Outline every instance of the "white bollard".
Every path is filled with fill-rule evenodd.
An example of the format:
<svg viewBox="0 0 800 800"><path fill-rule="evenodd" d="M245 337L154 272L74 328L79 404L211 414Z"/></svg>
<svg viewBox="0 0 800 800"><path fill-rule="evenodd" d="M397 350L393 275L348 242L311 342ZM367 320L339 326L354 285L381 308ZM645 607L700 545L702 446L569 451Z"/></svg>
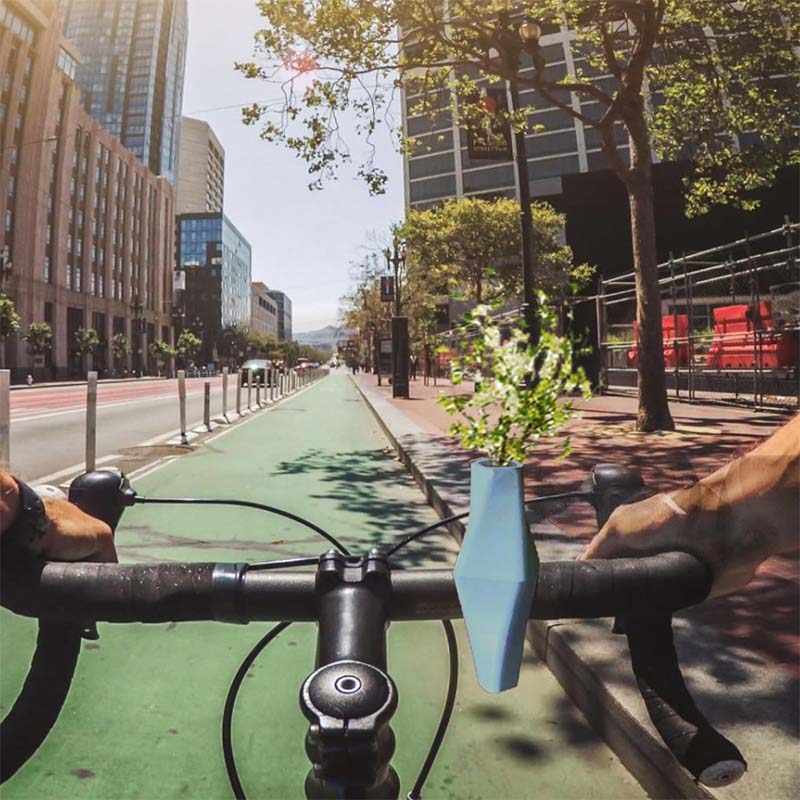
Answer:
<svg viewBox="0 0 800 800"><path fill-rule="evenodd" d="M277 399L277 369L273 367L270 371L270 397L273 404Z"/></svg>
<svg viewBox="0 0 800 800"><path fill-rule="evenodd" d="M87 378L87 394L86 417L85 444L85 468L86 472L94 471L96 467L96 444L97 422L97 383L98 373L95 371L89 371Z"/></svg>
<svg viewBox="0 0 800 800"><path fill-rule="evenodd" d="M260 396L261 392L261 378L259 375L256 379L256 407L261 409L261 400Z"/></svg>
<svg viewBox="0 0 800 800"><path fill-rule="evenodd" d="M236 375L236 413L238 417L242 417L241 408L242 370L237 368Z"/></svg>
<svg viewBox="0 0 800 800"><path fill-rule="evenodd" d="M186 425L186 374L185 370L178 370L177 374L178 378L179 411L180 417L180 438L182 444L188 444Z"/></svg>
<svg viewBox="0 0 800 800"><path fill-rule="evenodd" d="M207 431L211 432L210 413L210 382L206 381L204 384L204 424Z"/></svg>
<svg viewBox="0 0 800 800"><path fill-rule="evenodd" d="M227 423L227 400L228 386L229 368L227 367L223 367L222 378L222 417Z"/></svg>
<svg viewBox="0 0 800 800"><path fill-rule="evenodd" d="M279 378L279 391L280 397L284 397L285 387L284 374L281 374Z"/></svg>
<svg viewBox="0 0 800 800"><path fill-rule="evenodd" d="M10 420L10 370L4 369L0 371L0 468L4 468L10 470L11 465Z"/></svg>
<svg viewBox="0 0 800 800"><path fill-rule="evenodd" d="M252 388L253 376L253 372L252 368L248 368L248 379L247 404L248 412L251 408Z"/></svg>

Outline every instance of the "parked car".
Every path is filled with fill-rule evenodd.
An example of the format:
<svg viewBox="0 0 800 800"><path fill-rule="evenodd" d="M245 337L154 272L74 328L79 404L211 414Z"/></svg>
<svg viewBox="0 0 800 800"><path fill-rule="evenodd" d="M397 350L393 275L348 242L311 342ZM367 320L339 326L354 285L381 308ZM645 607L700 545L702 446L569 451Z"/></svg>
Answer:
<svg viewBox="0 0 800 800"><path fill-rule="evenodd" d="M249 371L252 368L252 372L254 385L261 383L266 386L270 385L270 374L267 372L273 368L273 364L271 360L265 359L249 359L242 364L242 385L247 386Z"/></svg>

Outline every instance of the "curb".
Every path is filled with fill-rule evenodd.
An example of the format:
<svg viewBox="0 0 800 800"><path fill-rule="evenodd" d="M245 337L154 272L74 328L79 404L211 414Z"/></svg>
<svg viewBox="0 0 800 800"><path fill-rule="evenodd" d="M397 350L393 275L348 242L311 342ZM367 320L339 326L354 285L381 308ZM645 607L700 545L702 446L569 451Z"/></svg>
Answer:
<svg viewBox="0 0 800 800"><path fill-rule="evenodd" d="M529 622L526 638L528 642L593 728L604 740L632 775L652 798L687 798L691 800L717 800L718 796L694 781L681 767L656 735L641 724L612 693L604 682L576 650L568 633L569 626L560 621L537 621ZM402 462L411 474L436 512L443 518L457 513L442 496L434 482L426 475L395 435L359 384L353 379L354 385ZM459 521L447 525L449 533L460 543L466 527Z"/></svg>

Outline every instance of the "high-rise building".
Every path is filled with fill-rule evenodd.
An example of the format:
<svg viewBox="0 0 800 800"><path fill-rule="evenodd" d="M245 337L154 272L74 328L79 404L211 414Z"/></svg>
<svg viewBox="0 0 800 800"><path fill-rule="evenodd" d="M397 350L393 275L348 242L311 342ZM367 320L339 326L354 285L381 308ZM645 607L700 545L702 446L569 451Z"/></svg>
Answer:
<svg viewBox="0 0 800 800"><path fill-rule="evenodd" d="M210 125L204 121L182 116L180 133L179 166L177 185L177 213L219 213L223 211L225 151Z"/></svg>
<svg viewBox="0 0 800 800"><path fill-rule="evenodd" d="M251 313L250 328L252 333L269 335L278 340L278 311L276 303L270 296L266 285L262 282L252 282L251 287Z"/></svg>
<svg viewBox="0 0 800 800"><path fill-rule="evenodd" d="M280 340L291 341L293 338L292 325L292 303L290 298L283 292L275 290L269 290L268 294L275 301L278 311L278 337Z"/></svg>
<svg viewBox="0 0 800 800"><path fill-rule="evenodd" d="M2 251L2 288L12 298L21 317L21 334L34 322L52 326L52 350L33 355L21 335L10 337L4 346L6 366L12 368L14 380L24 380L29 371L37 379L80 375L86 365L79 352L74 333L80 328L95 328L101 342L94 354L94 366L102 372L152 368L148 345L157 339L171 341L172 266L174 254L174 188L157 176L80 108L76 75L78 53L62 35L57 0L6 0L0 12L0 187L0 247ZM115 334L124 334L133 352L115 360L109 344Z"/></svg>
<svg viewBox="0 0 800 800"><path fill-rule="evenodd" d="M176 177L188 25L187 0L60 0L65 34L82 55L76 78L82 89L82 102L85 109L155 173L174 183Z"/></svg>
<svg viewBox="0 0 800 800"><path fill-rule="evenodd" d="M203 339L202 362L209 363L217 361L222 329L237 324L249 325L251 313L251 271L252 257L250 243L223 213L180 214L177 218L177 268L185 273L185 287L182 312L185 326Z"/></svg>

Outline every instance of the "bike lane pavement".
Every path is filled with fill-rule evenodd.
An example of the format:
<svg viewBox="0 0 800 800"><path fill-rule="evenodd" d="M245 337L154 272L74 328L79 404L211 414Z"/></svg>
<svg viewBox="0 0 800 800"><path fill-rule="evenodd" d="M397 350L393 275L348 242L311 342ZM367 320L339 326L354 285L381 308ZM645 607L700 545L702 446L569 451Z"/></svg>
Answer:
<svg viewBox="0 0 800 800"><path fill-rule="evenodd" d="M59 723L36 757L3 788L3 798L230 798L220 744L220 719L225 696L238 664L268 627L186 623L151 626L100 626L100 641L84 643L75 682ZM134 482L139 494L152 497L187 496L248 499L280 506L317 522L357 552L395 540L437 519L395 454L349 379L336 374L242 425L209 439L203 447ZM460 652L459 699L444 745L426 786L427 798L640 798L644 792L588 726L545 667L529 652L518 689L501 695L486 695L476 684L463 626L458 625ZM296 702L300 685L313 668L315 625L290 626L256 661L239 696L234 722L234 748L243 784L250 798L301 798L308 767L303 745L307 725ZM174 506L139 506L126 512L116 538L122 562L169 560L222 561L263 560L323 552L326 542L284 519L245 509ZM399 744L394 762L406 794L427 751L441 711L447 681L447 658L441 626L434 623L399 623L389 631L389 668L399 688L400 706L392 724ZM3 655L2 706L8 710L20 686L34 644L35 624L3 612L0 630ZM405 566L451 564L456 546L442 534L408 550Z"/></svg>

